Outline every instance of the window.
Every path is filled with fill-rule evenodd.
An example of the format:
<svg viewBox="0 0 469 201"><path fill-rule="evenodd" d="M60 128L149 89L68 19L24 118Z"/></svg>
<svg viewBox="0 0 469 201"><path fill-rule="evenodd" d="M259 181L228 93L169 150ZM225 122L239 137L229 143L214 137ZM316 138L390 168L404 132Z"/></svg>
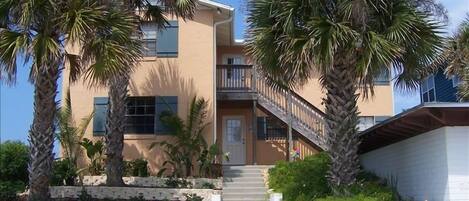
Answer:
<svg viewBox="0 0 469 201"><path fill-rule="evenodd" d="M372 116L361 116L360 118L359 116L359 120L358 129L359 131L363 131L375 125L374 117Z"/></svg>
<svg viewBox="0 0 469 201"><path fill-rule="evenodd" d="M389 85L390 83L390 73L389 69L385 68L384 69L379 75L378 75L374 77L374 83L377 85Z"/></svg>
<svg viewBox="0 0 469 201"><path fill-rule="evenodd" d="M155 97L127 97L125 128L125 133L136 134L168 134L168 130L165 125L162 124L160 117L166 111L177 114L177 96L159 96ZM106 121L108 108L108 97L96 97L94 100L94 106L95 114L93 120L93 134L97 136L105 134Z"/></svg>
<svg viewBox="0 0 469 201"><path fill-rule="evenodd" d="M157 27L156 23L147 22L143 22L141 25L141 27L143 34L143 38L144 54L146 56L156 56L157 54L156 44L157 36Z"/></svg>
<svg viewBox="0 0 469 201"><path fill-rule="evenodd" d="M424 80L421 85L421 91L422 101L425 102L434 102L436 99L435 84L433 75L431 75Z"/></svg>
<svg viewBox="0 0 469 201"><path fill-rule="evenodd" d="M460 80L458 76L454 75L452 77L452 85L453 87L457 87L460 83Z"/></svg>
<svg viewBox="0 0 469 201"><path fill-rule="evenodd" d="M276 119L271 117L257 117L257 138L260 140L267 140L282 139L286 139L288 130L287 126L283 123Z"/></svg>
<svg viewBox="0 0 469 201"><path fill-rule="evenodd" d="M142 22L141 27L143 34L143 44L145 48L144 53L145 56L171 57L178 57L178 21L169 21L165 28L158 30L156 23L152 22Z"/></svg>
<svg viewBox="0 0 469 201"><path fill-rule="evenodd" d="M125 131L126 133L145 134L150 134L154 133L155 123L155 97L129 97L127 100L126 116Z"/></svg>

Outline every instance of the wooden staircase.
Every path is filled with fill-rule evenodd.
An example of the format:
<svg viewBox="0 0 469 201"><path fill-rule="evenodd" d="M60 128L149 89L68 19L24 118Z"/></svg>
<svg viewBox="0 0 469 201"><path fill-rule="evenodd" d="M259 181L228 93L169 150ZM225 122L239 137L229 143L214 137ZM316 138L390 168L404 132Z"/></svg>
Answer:
<svg viewBox="0 0 469 201"><path fill-rule="evenodd" d="M224 65L217 68L217 90L222 92L231 93L249 93L254 95L258 105L289 125L296 131L317 146L324 150L327 150L326 142L324 113L293 91L274 87L268 84L266 77L256 72L255 67L244 65ZM233 77L227 77L228 74Z"/></svg>

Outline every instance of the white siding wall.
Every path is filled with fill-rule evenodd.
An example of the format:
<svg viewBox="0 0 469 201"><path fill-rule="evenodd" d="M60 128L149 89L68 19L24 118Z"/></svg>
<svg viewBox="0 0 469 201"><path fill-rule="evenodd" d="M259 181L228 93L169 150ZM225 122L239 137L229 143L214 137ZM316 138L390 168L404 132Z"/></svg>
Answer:
<svg viewBox="0 0 469 201"><path fill-rule="evenodd" d="M375 173L382 177L387 178L393 177L396 181L398 190L402 195L414 198L416 201L469 200L469 127L443 127L376 150L361 155L361 162L363 167L367 170Z"/></svg>

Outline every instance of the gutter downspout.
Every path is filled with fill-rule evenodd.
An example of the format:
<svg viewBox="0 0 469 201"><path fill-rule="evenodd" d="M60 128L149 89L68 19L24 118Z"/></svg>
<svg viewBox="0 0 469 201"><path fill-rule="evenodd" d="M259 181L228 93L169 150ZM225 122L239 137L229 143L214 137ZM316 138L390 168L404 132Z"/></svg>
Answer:
<svg viewBox="0 0 469 201"><path fill-rule="evenodd" d="M231 22L233 19L233 15L231 10L230 13L230 17L227 19L222 21L216 22L214 22L213 41L213 46L214 44L213 51L213 92L214 96L213 107L214 114L213 121L213 134L214 132L213 141L214 145L217 141L217 101L216 82L216 76L217 56L217 46L216 42L217 26L226 23Z"/></svg>

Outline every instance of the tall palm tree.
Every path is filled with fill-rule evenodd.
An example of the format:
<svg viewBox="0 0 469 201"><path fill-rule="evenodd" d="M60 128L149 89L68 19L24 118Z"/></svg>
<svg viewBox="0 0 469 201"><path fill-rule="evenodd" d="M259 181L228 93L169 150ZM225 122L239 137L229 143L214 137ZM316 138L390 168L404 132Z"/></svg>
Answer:
<svg viewBox="0 0 469 201"><path fill-rule="evenodd" d="M54 123L56 116L56 109L57 79L65 66L70 67L71 80L75 80L83 73L92 80L103 80L113 74L120 74L124 72L120 63L125 60L128 53L121 43L126 41L127 35L121 33L119 24L128 20L127 15L120 15L107 11L105 7L99 6L98 0L59 0L55 1L43 0L5 0L0 2L0 72L1 80L13 85L17 74L17 63L22 62L31 69L29 75L30 80L34 86L34 112L33 120L29 134L30 147L29 180L29 200L48 200L49 194L48 188L53 158L52 154L55 128ZM82 53L84 57L67 52L65 44L101 44L101 49L84 49ZM116 18L111 26L105 21L113 17ZM99 32L101 37L93 37L91 41L89 36L94 36ZM103 52L107 54L93 54Z"/></svg>
<svg viewBox="0 0 469 201"><path fill-rule="evenodd" d="M360 95L366 98L373 95L373 79L385 70L400 72L395 79L396 85L404 89L417 88L422 73L426 72L425 68L436 58L442 46L442 40L438 33L439 23L432 21L432 13L422 11L414 0L259 0L251 2L248 19L249 26L247 50L257 62L262 72L270 77L273 83L293 88L303 85L317 72L320 76L320 82L327 92L323 101L325 105L328 149L328 153L332 161L328 175L328 181L336 193L340 193L342 189L354 183L359 169L359 159L357 154L359 142L357 131L358 115L357 99Z"/></svg>
<svg viewBox="0 0 469 201"><path fill-rule="evenodd" d="M137 62L130 62L124 67L127 67L127 73L117 75L108 79L109 89L108 93L109 97L109 104L107 116L105 141L106 147L106 165L107 185L112 186L123 186L124 184L122 177L124 173L123 168L123 156L122 154L123 148L125 117L125 111L130 75ZM173 16L185 19L192 18L195 10L197 0L158 0L156 1L142 0L123 1L121 8L129 13L133 13L133 16L138 17L140 21L152 21L156 23L159 28L164 28L168 22L167 17ZM137 33L132 33L128 35L134 35ZM141 12L133 12L136 10Z"/></svg>
<svg viewBox="0 0 469 201"><path fill-rule="evenodd" d="M459 78L458 93L458 98L462 101L469 101L469 13L466 18L460 25L456 33L451 37L449 37L446 43L446 46L443 52L443 62L447 65L446 72L447 76L456 76Z"/></svg>

